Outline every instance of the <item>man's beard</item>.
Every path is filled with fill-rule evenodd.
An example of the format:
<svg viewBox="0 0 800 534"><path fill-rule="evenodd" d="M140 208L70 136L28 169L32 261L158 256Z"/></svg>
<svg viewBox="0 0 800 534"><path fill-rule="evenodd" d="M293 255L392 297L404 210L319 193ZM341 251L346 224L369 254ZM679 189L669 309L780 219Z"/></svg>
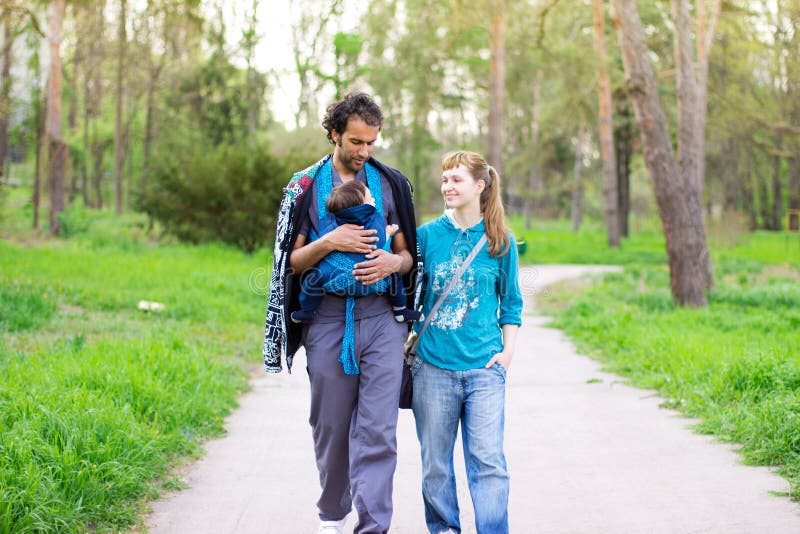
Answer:
<svg viewBox="0 0 800 534"><path fill-rule="evenodd" d="M361 170L366 160L360 162L358 166L353 162L354 158L350 157L342 148L342 144L340 140L337 145L340 149L339 154L339 158L340 163L349 170L355 173Z"/></svg>

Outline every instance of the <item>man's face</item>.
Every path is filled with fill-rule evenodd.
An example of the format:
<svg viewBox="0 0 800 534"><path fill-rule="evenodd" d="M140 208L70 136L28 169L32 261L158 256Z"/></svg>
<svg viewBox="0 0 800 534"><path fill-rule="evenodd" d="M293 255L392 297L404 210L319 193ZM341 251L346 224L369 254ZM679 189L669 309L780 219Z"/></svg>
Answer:
<svg viewBox="0 0 800 534"><path fill-rule="evenodd" d="M371 155L380 130L378 127L370 126L359 117L353 116L348 121L344 132L340 133L334 130L331 135L335 143L334 156L339 163L351 172L356 173L363 167L366 161Z"/></svg>

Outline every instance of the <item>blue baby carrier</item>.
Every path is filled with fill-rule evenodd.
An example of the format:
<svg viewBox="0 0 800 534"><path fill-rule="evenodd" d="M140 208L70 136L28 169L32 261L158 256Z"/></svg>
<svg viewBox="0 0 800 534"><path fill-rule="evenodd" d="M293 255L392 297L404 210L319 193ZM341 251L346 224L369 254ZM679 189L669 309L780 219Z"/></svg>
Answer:
<svg viewBox="0 0 800 534"><path fill-rule="evenodd" d="M352 272L356 264L365 261L363 254L335 251L326 255L320 263L326 263L338 273L323 285L323 289L328 293L346 296L345 327L342 342L342 349L339 359L346 374L351 375L360 374L354 353L354 312L355 298L371 294L386 293L390 288L388 279L383 279L373 284L364 285L353 277ZM333 188L332 179L331 158L320 169L316 178L319 221L319 228L318 232L312 228L310 234L311 242L339 226L334 215L326 210L326 202ZM367 162L365 168L367 179L367 185L375 201L376 210L383 221L382 189L379 171ZM389 251L389 238L383 248Z"/></svg>

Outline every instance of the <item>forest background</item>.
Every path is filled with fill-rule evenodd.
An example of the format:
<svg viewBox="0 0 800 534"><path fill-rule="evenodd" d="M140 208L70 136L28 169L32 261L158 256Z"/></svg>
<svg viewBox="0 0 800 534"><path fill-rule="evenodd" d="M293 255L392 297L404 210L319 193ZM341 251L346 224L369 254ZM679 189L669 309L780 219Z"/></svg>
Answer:
<svg viewBox="0 0 800 534"><path fill-rule="evenodd" d="M251 251L269 240L277 198L289 172L307 166L328 149L318 123L327 103L351 89L373 92L387 114L379 156L402 169L412 179L420 214L438 211L438 162L442 152L463 146L485 152L504 175L509 211L526 219L570 217L576 230L584 218L607 220L610 244L629 233L631 216L652 216L655 204L618 40L614 28L622 18L602 2L569 0L457 2L377 0L346 9L343 1L298 1L288 3L290 42L273 45L259 24L273 13L269 2L213 2L161 0L30 3L3 0L2 91L0 95L0 156L5 184L23 184L33 188L27 223L39 228L42 218L57 235L62 210L72 206L146 212L180 238L196 242L219 238ZM695 144L705 155L698 159L702 209L711 220L733 217L743 230L784 228L787 208L800 208L800 128L798 4L791 0L646 2L639 7L643 33L672 145L681 148L681 72L679 46L688 42L697 98L689 113L697 116ZM257 54L291 55L294 69L259 70L270 61ZM603 145L610 142L613 176L603 177ZM610 122L609 140L601 126ZM283 122L273 119L278 105Z"/></svg>
<svg viewBox="0 0 800 534"><path fill-rule="evenodd" d="M572 284L540 296L540 303L584 350L639 385L656 388L670 406L702 420L699 430L739 443L747 461L780 467L792 484L791 497L800 498L800 257L800 71L800 0L611 0L417 0L238 2L186 0L0 1L0 34L0 453L0 532L114 530L137 524L150 497L181 484L168 470L210 436L218 434L258 355L277 206L289 176L331 150L319 123L327 103L353 89L371 92L386 114L375 156L403 171L413 183L419 221L440 213L439 164L443 152L462 147L483 152L503 176L507 210L525 262L615 263L626 268L591 288ZM139 299L167 304L163 313L135 309Z"/></svg>

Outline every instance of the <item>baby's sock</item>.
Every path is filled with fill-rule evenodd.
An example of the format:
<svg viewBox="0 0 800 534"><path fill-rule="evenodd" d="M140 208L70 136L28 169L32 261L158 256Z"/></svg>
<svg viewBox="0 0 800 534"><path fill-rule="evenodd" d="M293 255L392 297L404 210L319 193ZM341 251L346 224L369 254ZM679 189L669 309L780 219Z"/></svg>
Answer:
<svg viewBox="0 0 800 534"><path fill-rule="evenodd" d="M393 312L396 322L412 322L422 320L423 316L420 312L414 310L410 310L405 307L398 307L393 307Z"/></svg>

